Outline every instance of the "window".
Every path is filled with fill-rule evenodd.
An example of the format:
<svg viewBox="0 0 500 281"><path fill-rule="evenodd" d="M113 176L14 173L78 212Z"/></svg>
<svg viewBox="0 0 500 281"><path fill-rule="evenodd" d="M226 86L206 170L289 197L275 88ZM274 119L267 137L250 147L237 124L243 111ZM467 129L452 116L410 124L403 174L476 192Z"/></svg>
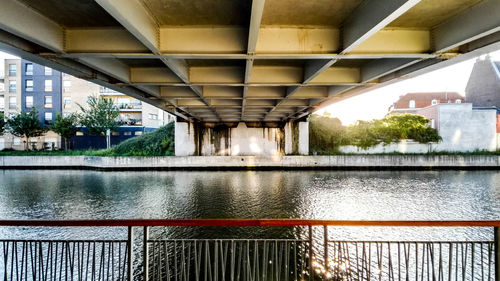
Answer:
<svg viewBox="0 0 500 281"><path fill-rule="evenodd" d="M429 120L431 121L431 128L435 129L435 120L433 119Z"/></svg>
<svg viewBox="0 0 500 281"><path fill-rule="evenodd" d="M44 70L45 75L48 76L52 75L52 69L48 67L45 67Z"/></svg>
<svg viewBox="0 0 500 281"><path fill-rule="evenodd" d="M158 120L158 114L149 114L148 116L150 120Z"/></svg>
<svg viewBox="0 0 500 281"><path fill-rule="evenodd" d="M409 108L415 108L415 100L410 100L409 103Z"/></svg>
<svg viewBox="0 0 500 281"><path fill-rule="evenodd" d="M438 103L436 99L434 99L431 101L431 105L436 105Z"/></svg>
<svg viewBox="0 0 500 281"><path fill-rule="evenodd" d="M49 92L52 91L52 80L45 80L45 92Z"/></svg>
<svg viewBox="0 0 500 281"><path fill-rule="evenodd" d="M29 79L31 80L26 80L26 84L25 87L26 92L32 92L33 90L33 80Z"/></svg>
<svg viewBox="0 0 500 281"><path fill-rule="evenodd" d="M458 99L456 100L455 101L456 104L460 104L463 102L459 99Z"/></svg>
<svg viewBox="0 0 500 281"><path fill-rule="evenodd" d="M63 101L64 105L64 108L71 108L71 105L72 101L71 97L64 97Z"/></svg>
<svg viewBox="0 0 500 281"><path fill-rule="evenodd" d="M131 136L132 134L132 132L130 131L124 131L123 135L127 136Z"/></svg>
<svg viewBox="0 0 500 281"><path fill-rule="evenodd" d="M17 81L13 80L10 80L9 83L9 92L11 93L16 92L17 86Z"/></svg>
<svg viewBox="0 0 500 281"><path fill-rule="evenodd" d="M44 116L45 118L45 124L50 125L48 124L52 124L53 116L52 112L45 112Z"/></svg>
<svg viewBox="0 0 500 281"><path fill-rule="evenodd" d="M70 116L70 113L68 112L63 112L62 114L63 118L64 116L65 118Z"/></svg>
<svg viewBox="0 0 500 281"><path fill-rule="evenodd" d="M76 136L84 136L84 133L80 131L78 131L77 133L76 131Z"/></svg>
<svg viewBox="0 0 500 281"><path fill-rule="evenodd" d="M16 64L9 64L9 76L15 76L17 72L17 69Z"/></svg>
<svg viewBox="0 0 500 281"><path fill-rule="evenodd" d="M16 145L20 145L21 143L21 139L16 137L17 138L14 138L13 144Z"/></svg>
<svg viewBox="0 0 500 281"><path fill-rule="evenodd" d="M136 131L135 134L137 136L142 135L142 131Z"/></svg>
<svg viewBox="0 0 500 281"><path fill-rule="evenodd" d="M112 136L119 136L120 134L120 132L114 131L112 132Z"/></svg>
<svg viewBox="0 0 500 281"><path fill-rule="evenodd" d="M33 75L33 64L31 63L27 63L25 66L25 74L28 75Z"/></svg>
<svg viewBox="0 0 500 281"><path fill-rule="evenodd" d="M67 92L71 89L72 85L72 82L68 80L64 81L63 82L63 87L65 92Z"/></svg>
<svg viewBox="0 0 500 281"><path fill-rule="evenodd" d="M47 108L52 108L52 96L45 96L45 100L44 107Z"/></svg>
<svg viewBox="0 0 500 281"><path fill-rule="evenodd" d="M9 109L16 109L17 105L17 98L15 96L11 96L10 98L9 96Z"/></svg>
<svg viewBox="0 0 500 281"><path fill-rule="evenodd" d="M26 96L25 100L26 104L26 108L32 108L33 106L33 96Z"/></svg>

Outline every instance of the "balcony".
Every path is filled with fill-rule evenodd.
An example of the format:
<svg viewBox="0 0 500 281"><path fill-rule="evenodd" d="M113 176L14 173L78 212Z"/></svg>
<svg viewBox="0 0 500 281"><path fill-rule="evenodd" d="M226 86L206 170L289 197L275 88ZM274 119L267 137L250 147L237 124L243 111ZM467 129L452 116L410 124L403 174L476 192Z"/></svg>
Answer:
<svg viewBox="0 0 500 281"><path fill-rule="evenodd" d="M500 240L500 221L345 221L286 219L155 219L149 220L94 220L34 221L6 220L0 221L0 226L19 227L62 227L73 230L89 227L110 228L123 228L127 230L122 239L106 239L54 240L49 237L40 237L35 240L0 239L0 272L5 280L70 280L152 280L203 281L226 280L251 281L346 280L498 280L500 272ZM431 233L433 228L492 228L492 238L480 241L432 241L428 240L414 241L349 241L329 234L329 227L341 228L346 227L390 227L397 231L407 227L422 227ZM195 232L202 227L220 228L224 229L237 227L257 229L261 233L277 228L297 228L297 237L289 239L276 238L260 239L249 238L239 239L210 237L172 238L169 229L177 227L190 229ZM253 232L249 229L245 235L251 236ZM151 229L157 230L150 237Z"/></svg>
<svg viewBox="0 0 500 281"><path fill-rule="evenodd" d="M128 119L124 120L118 120L118 124L121 126L125 125L134 126L142 126L142 119Z"/></svg>
<svg viewBox="0 0 500 281"><path fill-rule="evenodd" d="M120 111L141 111L142 109L142 103L138 102L140 103L129 103L131 104L118 103L114 104L116 107L120 109Z"/></svg>

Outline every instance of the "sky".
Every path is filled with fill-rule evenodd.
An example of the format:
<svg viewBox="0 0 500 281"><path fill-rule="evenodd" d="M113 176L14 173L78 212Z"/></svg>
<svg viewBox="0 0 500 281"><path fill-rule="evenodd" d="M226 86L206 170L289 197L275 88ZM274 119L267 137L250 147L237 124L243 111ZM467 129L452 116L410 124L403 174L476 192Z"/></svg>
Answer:
<svg viewBox="0 0 500 281"><path fill-rule="evenodd" d="M383 118L388 112L389 107L402 95L412 92L457 92L465 97L465 88L473 66L477 58L474 58L469 60L412 78L400 81L384 87L379 88L329 106L314 113L321 115L328 111L332 117L336 117L341 120L343 125L348 125L353 124L358 120L370 120ZM489 54L493 60L500 60L500 50Z"/></svg>
<svg viewBox="0 0 500 281"><path fill-rule="evenodd" d="M315 112L317 114L323 114L328 111L332 117L336 117L340 119L344 125L354 124L358 120L369 120L383 118L387 113L389 108L400 96L410 92L429 92L434 91L457 92L465 96L465 88L474 63L477 57L469 60L422 75L413 78L400 81L387 86L376 89L355 97L337 103ZM2 77L4 68L3 65L5 59L17 57L0 51L0 77ZM495 60L500 60L500 50L489 54Z"/></svg>

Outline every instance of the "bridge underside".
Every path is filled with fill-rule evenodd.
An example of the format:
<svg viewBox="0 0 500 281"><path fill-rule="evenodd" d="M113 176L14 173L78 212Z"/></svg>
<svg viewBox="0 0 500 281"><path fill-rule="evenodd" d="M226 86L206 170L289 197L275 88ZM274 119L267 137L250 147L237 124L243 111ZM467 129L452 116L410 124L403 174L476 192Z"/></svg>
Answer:
<svg viewBox="0 0 500 281"><path fill-rule="evenodd" d="M301 119L317 109L365 91L371 87L432 69L500 48L500 0L319 0L313 1L291 0L79 0L0 0L0 49L127 94L164 109L187 122L201 122L210 126L237 124L241 122L267 127Z"/></svg>

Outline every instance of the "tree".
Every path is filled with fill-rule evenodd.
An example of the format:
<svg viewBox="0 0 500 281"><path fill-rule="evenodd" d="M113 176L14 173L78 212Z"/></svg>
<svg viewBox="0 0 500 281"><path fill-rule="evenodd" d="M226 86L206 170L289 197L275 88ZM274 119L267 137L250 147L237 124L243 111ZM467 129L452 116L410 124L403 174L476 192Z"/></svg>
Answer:
<svg viewBox="0 0 500 281"><path fill-rule="evenodd" d="M7 120L7 128L9 132L15 136L25 138L25 150L29 149L28 148L29 139L33 137L37 137L42 135L48 130L43 127L39 119L37 110L34 107L31 111L27 112L23 111L19 114L18 114Z"/></svg>
<svg viewBox="0 0 500 281"><path fill-rule="evenodd" d="M341 121L337 118L331 118L329 114L325 114L322 116L314 114L309 117L310 144L311 150L320 154L328 154L334 152L338 152L339 146L345 144L345 127L343 127Z"/></svg>
<svg viewBox="0 0 500 281"><path fill-rule="evenodd" d="M77 127L79 119L79 115L72 113L65 117L59 114L57 114L54 123L51 127L51 130L58 134L64 139L65 147L66 151L68 148L68 140L75 135L78 130Z"/></svg>
<svg viewBox="0 0 500 281"><path fill-rule="evenodd" d="M111 99L100 96L93 96L88 99L88 108L78 105L83 113L81 124L88 129L90 134L95 135L104 135L108 129L111 131L115 130L118 126L117 118L119 115L119 110L113 103Z"/></svg>
<svg viewBox="0 0 500 281"><path fill-rule="evenodd" d="M5 123L6 123L5 121L4 114L2 113L0 113L0 135L2 135L5 129Z"/></svg>

